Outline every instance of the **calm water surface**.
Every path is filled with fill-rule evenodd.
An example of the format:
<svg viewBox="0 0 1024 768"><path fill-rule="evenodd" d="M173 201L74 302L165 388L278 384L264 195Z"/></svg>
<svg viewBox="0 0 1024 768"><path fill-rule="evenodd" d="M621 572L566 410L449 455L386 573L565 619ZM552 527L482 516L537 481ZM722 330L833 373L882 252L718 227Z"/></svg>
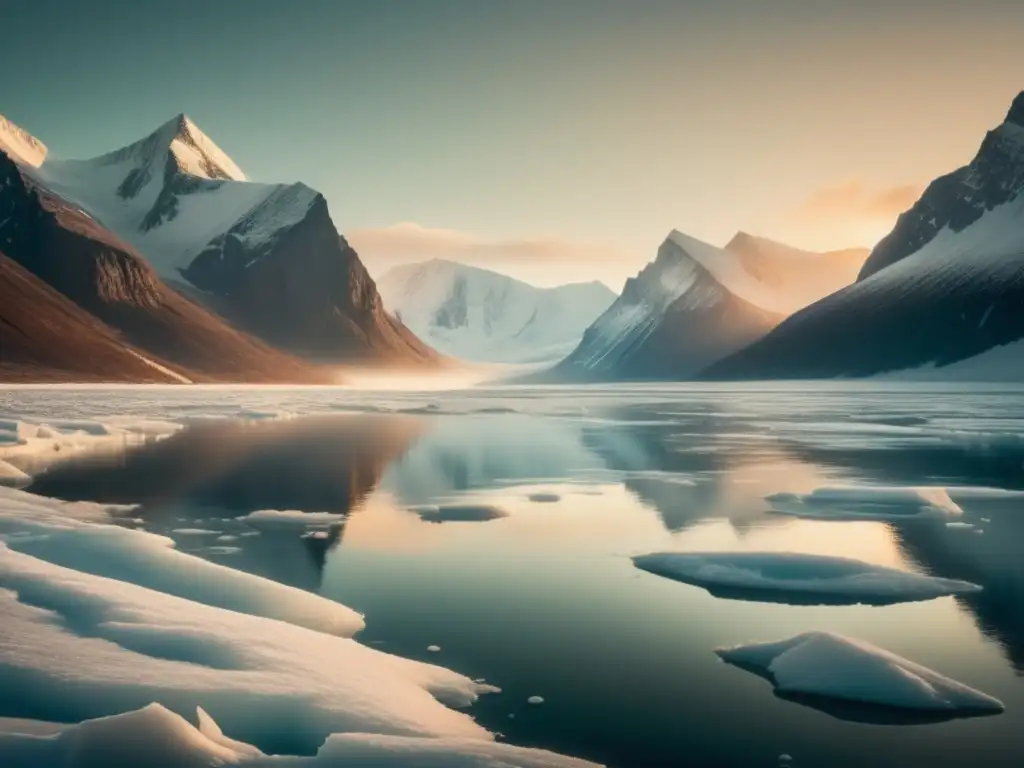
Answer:
<svg viewBox="0 0 1024 768"><path fill-rule="evenodd" d="M472 708L479 721L518 744L536 745L620 766L774 766L785 752L796 766L1021 766L1024 753L1024 497L958 498L956 486L1024 489L1024 388L838 385L549 389L422 393L239 389L25 389L0 392L0 414L47 418L141 416L187 423L185 430L161 442L56 465L39 477L33 491L65 498L142 503L146 528L173 536L180 548L338 600L367 614L362 641L392 652L445 665L503 688ZM774 640L816 628L861 637L1002 699L1004 715L916 725L863 722L878 719L853 710L824 711L778 698L763 679L719 662L712 649L751 640ZM983 584L980 595L885 607L806 607L727 600L634 569L629 556L659 550L789 551L841 555ZM837 484L946 485L981 533L930 522L911 524L806 521L770 514L764 496ZM345 524L304 539L295 528L221 542L245 529L232 517L265 508L347 512ZM414 508L451 503L496 506L509 516L488 522L426 522ZM544 696L544 706L527 706L532 695Z"/></svg>

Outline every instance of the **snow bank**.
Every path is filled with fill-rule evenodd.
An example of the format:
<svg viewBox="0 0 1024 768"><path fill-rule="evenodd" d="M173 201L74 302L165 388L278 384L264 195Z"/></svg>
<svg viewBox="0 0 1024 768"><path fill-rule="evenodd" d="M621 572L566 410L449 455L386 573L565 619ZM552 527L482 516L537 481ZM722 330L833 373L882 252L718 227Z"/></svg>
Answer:
<svg viewBox="0 0 1024 768"><path fill-rule="evenodd" d="M443 668L392 656L347 639L279 621L211 607L127 583L64 568L0 545L0 681L7 705L16 711L45 708L50 718L60 721L80 721L157 702L179 713L192 711L197 703L219 720L234 737L310 749L331 732L361 732L488 739L491 735L467 716L442 705L466 706L484 689L469 679Z"/></svg>
<svg viewBox="0 0 1024 768"><path fill-rule="evenodd" d="M725 661L768 677L780 693L810 695L905 709L959 713L992 714L1002 712L1004 708L1000 701L925 667L863 641L827 632L807 632L783 641L751 644L715 651Z"/></svg>
<svg viewBox="0 0 1024 768"><path fill-rule="evenodd" d="M340 525L346 520L346 515L324 512L304 512L300 510L268 510L255 511L246 515L238 517L235 519L253 527L261 529L302 528L309 526Z"/></svg>
<svg viewBox="0 0 1024 768"><path fill-rule="evenodd" d="M927 576L845 558L793 553L678 553L666 552L633 557L635 567L663 577L702 587L718 597L795 604L860 604L883 605L932 599L943 596L978 592L982 587L966 582Z"/></svg>
<svg viewBox="0 0 1024 768"><path fill-rule="evenodd" d="M31 480L30 476L16 467L5 461L0 458L0 485L15 487L28 484Z"/></svg>
<svg viewBox="0 0 1024 768"><path fill-rule="evenodd" d="M491 505L449 505L445 506L439 506L421 507L413 510L424 520L433 523L456 522L485 522L510 516L507 511Z"/></svg>
<svg viewBox="0 0 1024 768"><path fill-rule="evenodd" d="M118 450L150 440L162 438L180 429L180 425L162 421L122 419L108 423L86 420L51 420L40 422L18 419L0 419L0 460L16 468L31 477L56 462L87 453Z"/></svg>
<svg viewBox="0 0 1024 768"><path fill-rule="evenodd" d="M207 768L214 765L236 765L242 768L328 768L348 766L371 768L508 768L585 768L595 764L540 750L465 738L426 738L357 734L331 734L314 757L268 756L249 744L225 737L216 722L199 707L197 714L198 728L157 703L138 710L60 728L55 736L41 737L14 731L0 734L0 762L7 768L93 768L98 765L146 766L150 768Z"/></svg>
<svg viewBox="0 0 1024 768"><path fill-rule="evenodd" d="M948 518L961 516L964 512L951 498L945 488L931 487L879 487L839 486L819 488L808 494L778 493L766 497L774 512L806 518L838 520L874 520L897 521L926 518Z"/></svg>
<svg viewBox="0 0 1024 768"><path fill-rule="evenodd" d="M352 636L364 627L363 617L347 607L314 594L204 560L176 550L172 538L110 524L116 516L123 516L135 507L103 505L86 502L66 503L11 489L0 488L0 537L9 548L57 565L137 585L208 605L284 621L312 629L343 636Z"/></svg>

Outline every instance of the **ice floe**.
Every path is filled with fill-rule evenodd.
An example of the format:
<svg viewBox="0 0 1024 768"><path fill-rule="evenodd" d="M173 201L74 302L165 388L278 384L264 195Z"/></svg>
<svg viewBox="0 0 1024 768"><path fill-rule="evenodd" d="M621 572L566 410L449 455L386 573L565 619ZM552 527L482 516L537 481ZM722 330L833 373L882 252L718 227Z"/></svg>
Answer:
<svg viewBox="0 0 1024 768"><path fill-rule="evenodd" d="M961 516L963 511L952 499L945 488L925 487L838 486L819 488L807 494L777 493L766 497L773 512L805 518L849 521L854 520L871 520L900 521L926 518L939 519Z"/></svg>
<svg viewBox="0 0 1024 768"><path fill-rule="evenodd" d="M533 493L528 496L529 500L536 503L555 503L560 501L561 497L559 494L551 492L536 492L538 493Z"/></svg>
<svg viewBox="0 0 1024 768"><path fill-rule="evenodd" d="M827 698L887 707L950 714L995 714L1003 711L1003 704L998 700L930 669L866 642L832 633L815 631L801 634L786 640L743 645L715 651L723 660L768 678L780 694Z"/></svg>
<svg viewBox="0 0 1024 768"><path fill-rule="evenodd" d="M351 640L279 621L211 607L120 581L95 576L45 562L0 544L0 672L6 705L18 709L45 707L50 720L75 721L137 708L154 701L180 713L199 705L224 724L234 737L308 749L333 731L490 738L490 734L467 715L446 707L472 704L482 689L472 680L445 669L385 654Z"/></svg>
<svg viewBox="0 0 1024 768"><path fill-rule="evenodd" d="M0 419L0 460L13 466L31 477L56 462L84 454L120 450L149 440L162 438L180 429L181 425L172 422L143 419L118 418L105 422L85 420L54 419L42 422L20 419Z"/></svg>
<svg viewBox="0 0 1024 768"><path fill-rule="evenodd" d="M119 514L125 515L135 508L80 502L69 503L45 498L21 491L0 487L0 539L10 548L57 565L145 587L200 603L284 621L328 633L350 636L364 628L363 616L347 607L317 595L254 575L216 564L177 550L172 539L147 532L111 524Z"/></svg>
<svg viewBox="0 0 1024 768"><path fill-rule="evenodd" d="M847 558L796 553L750 552L710 552L698 553L664 552L633 557L635 567L660 576L705 588L715 596L734 599L806 605L837 605L860 604L883 605L932 599L943 596L979 592L981 587L967 582L928 576Z"/></svg>
<svg viewBox="0 0 1024 768"><path fill-rule="evenodd" d="M418 507L413 510L425 521L434 523L455 522L486 522L506 517L510 514L505 510L492 505L467 505L446 505Z"/></svg>
<svg viewBox="0 0 1024 768"><path fill-rule="evenodd" d="M333 734L326 739L314 756L267 755L252 745L225 736L215 721L199 707L197 713L198 727L157 703L140 709L76 724L48 728L40 734L27 727L8 729L0 721L0 764L8 768L95 768L99 766L145 766L149 768L206 768L217 765L230 765L242 768L342 768L352 766L383 768L589 768L597 764L544 751L476 739L452 737L409 737L359 733Z"/></svg>
<svg viewBox="0 0 1024 768"><path fill-rule="evenodd" d="M337 513L323 512L306 512L299 510L275 510L267 509L253 512L235 519L252 527L265 530L287 528L304 528L310 526L329 526L342 524L346 519L346 515Z"/></svg>

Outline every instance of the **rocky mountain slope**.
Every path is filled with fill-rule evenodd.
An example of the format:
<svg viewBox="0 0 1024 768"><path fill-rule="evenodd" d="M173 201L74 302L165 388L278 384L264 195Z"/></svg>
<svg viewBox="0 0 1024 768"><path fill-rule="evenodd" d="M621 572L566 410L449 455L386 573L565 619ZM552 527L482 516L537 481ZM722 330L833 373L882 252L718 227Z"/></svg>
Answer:
<svg viewBox="0 0 1024 768"><path fill-rule="evenodd" d="M383 362L401 364L433 364L439 357L385 311L373 283L357 256L335 229L323 197L303 184L265 184L250 182L238 166L185 115L179 115L146 137L120 149L89 160L54 160L31 148L23 131L5 130L3 146L20 148L17 154L40 162L20 162L24 177L33 188L83 214L147 261L160 280L223 315L234 327L257 336L282 350L325 362Z"/></svg>
<svg viewBox="0 0 1024 768"><path fill-rule="evenodd" d="M814 254L740 232L726 248L718 248L674 230L660 246L656 259L626 284L618 300L587 329L579 346L546 376L552 379L676 379L688 377L763 336L795 309L853 279L859 263L857 251L830 254Z"/></svg>
<svg viewBox="0 0 1024 768"><path fill-rule="evenodd" d="M31 166L16 162L0 149L0 249L35 279L18 278L25 292L4 310L9 322L18 327L41 322L51 330L74 319L75 327L67 341L48 349L30 350L30 343L46 344L41 335L19 338L15 355L15 336L6 336L3 358L8 363L5 377L14 378L14 358L26 363L18 378L31 378L30 369L44 359L53 369L47 378L59 378L56 372L65 371L70 379L153 380L153 371L161 371L160 380L295 382L326 381L328 374L274 349L233 328L221 318L188 299L164 283L142 256L79 207L40 185ZM124 365L125 354L115 353L111 345L119 344L128 356L141 355L151 363ZM45 287L55 290L75 307L54 300ZM80 349L81 360L74 360L72 338ZM102 356L90 357L90 350L105 350ZM51 320L47 313L52 310L58 314ZM33 295L40 304L33 310ZM17 271L8 269L12 280Z"/></svg>

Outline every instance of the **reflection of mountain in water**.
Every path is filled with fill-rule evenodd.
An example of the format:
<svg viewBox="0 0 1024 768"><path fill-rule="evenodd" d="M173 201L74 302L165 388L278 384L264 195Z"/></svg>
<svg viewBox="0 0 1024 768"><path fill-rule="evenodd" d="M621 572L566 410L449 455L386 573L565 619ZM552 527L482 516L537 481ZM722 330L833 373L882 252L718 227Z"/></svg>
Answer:
<svg viewBox="0 0 1024 768"><path fill-rule="evenodd" d="M259 509L278 509L349 514L374 490L387 466L404 452L422 428L418 419L378 415L328 417L266 422L219 422L190 427L164 440L131 449L117 456L105 455L71 460L38 477L28 490L46 496L72 500L142 504L138 515L157 527L182 518L232 517ZM327 551L342 539L344 524L331 527L326 538L301 538L301 527L268 532L247 539L241 551L231 556L231 566L311 591L318 588Z"/></svg>
<svg viewBox="0 0 1024 768"><path fill-rule="evenodd" d="M579 424L516 414L443 416L431 420L431 427L400 460L393 462L381 483L405 504L416 504L430 502L461 492L534 481L560 481L580 472L601 469L604 463L581 444Z"/></svg>
<svg viewBox="0 0 1024 768"><path fill-rule="evenodd" d="M730 484L733 474L750 465L779 459L774 451L754 453L748 441L739 442L733 438L747 431L743 420L731 418L728 409L712 404L689 409L687 413L665 414L650 406L620 406L603 414L613 423L588 425L583 432L583 443L602 459L606 467L624 475L623 483L641 502L655 509L667 529L676 533L708 517L727 517L737 530L742 530L750 518L762 518L764 507L760 495L752 491L747 499L733 498L728 508L724 502L728 494L742 498Z"/></svg>
<svg viewBox="0 0 1024 768"><path fill-rule="evenodd" d="M1024 518L1020 514L1021 498L961 496L954 490L951 495L965 511L965 521L981 526L983 533L947 527L941 523L924 522L916 524L891 525L896 541L905 554L935 576L971 581L984 587L981 593L956 598L974 617L982 633L999 643L1016 670L1024 675ZM1024 444L1018 439L987 440L965 439L964 433L941 436L925 433L914 439L901 439L897 445L881 439L843 446L787 444L785 450L801 461L839 468L875 484L977 486L1013 489L1024 489ZM982 516L992 521L981 525Z"/></svg>
<svg viewBox="0 0 1024 768"><path fill-rule="evenodd" d="M42 495L72 500L86 499L109 503L139 503L148 509L173 503L207 506L242 513L266 508L347 513L374 488L386 466L402 454L419 430L416 420L390 416L341 416L281 421L215 423L190 427L164 440L113 456L87 457L59 465L37 479L28 490Z"/></svg>
<svg viewBox="0 0 1024 768"><path fill-rule="evenodd" d="M984 586L983 592L958 598L958 602L969 610L983 633L1000 644L1018 674L1024 674L1024 518L1018 509L1001 513L992 512L991 522L985 525L982 535L938 525L904 527L896 530L897 541L906 554L934 574L944 577L967 580Z"/></svg>

